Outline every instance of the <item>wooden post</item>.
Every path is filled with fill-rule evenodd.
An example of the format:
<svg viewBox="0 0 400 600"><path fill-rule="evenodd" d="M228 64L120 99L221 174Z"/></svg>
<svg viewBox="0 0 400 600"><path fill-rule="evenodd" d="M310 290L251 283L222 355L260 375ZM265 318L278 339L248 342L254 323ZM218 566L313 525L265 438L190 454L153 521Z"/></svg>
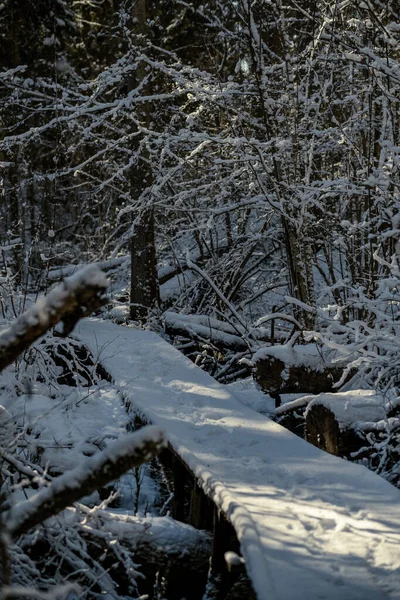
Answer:
<svg viewBox="0 0 400 600"><path fill-rule="evenodd" d="M211 531L213 530L213 507L212 503L198 484L195 480L191 492L189 518L189 524L198 529L203 529Z"/></svg>
<svg viewBox="0 0 400 600"><path fill-rule="evenodd" d="M225 556L226 551L233 551L239 554L240 550L239 544L233 527L219 510L214 505L213 545L212 550L210 579L214 590L215 600L225 600L229 592L232 588L239 576L228 571Z"/></svg>
<svg viewBox="0 0 400 600"><path fill-rule="evenodd" d="M172 461L172 470L174 493L174 497L172 503L172 517L179 521L186 522L185 515L185 485L187 477L187 471L182 462L174 454Z"/></svg>

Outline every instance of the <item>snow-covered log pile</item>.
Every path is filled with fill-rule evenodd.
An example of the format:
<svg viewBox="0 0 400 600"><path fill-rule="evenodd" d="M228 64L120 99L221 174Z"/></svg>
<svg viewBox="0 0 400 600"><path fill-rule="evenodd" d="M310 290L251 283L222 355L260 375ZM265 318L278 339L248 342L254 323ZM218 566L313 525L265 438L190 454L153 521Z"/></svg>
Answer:
<svg viewBox="0 0 400 600"><path fill-rule="evenodd" d="M277 407L280 403L280 394L302 392L315 394L333 391L335 383L340 380L345 365L340 362L333 362L323 351L321 347L315 344L298 345L294 346L290 343L262 348L254 356L252 361L254 365L254 379L264 392L276 398Z"/></svg>

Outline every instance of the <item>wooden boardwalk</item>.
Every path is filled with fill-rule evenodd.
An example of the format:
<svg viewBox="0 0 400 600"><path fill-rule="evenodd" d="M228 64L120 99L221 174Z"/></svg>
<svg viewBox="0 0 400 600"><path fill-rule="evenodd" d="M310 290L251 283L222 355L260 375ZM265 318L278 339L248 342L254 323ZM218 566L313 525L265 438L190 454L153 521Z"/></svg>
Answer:
<svg viewBox="0 0 400 600"><path fill-rule="evenodd" d="M84 320L77 328L77 334L111 375L142 419L157 424L163 428L177 457L175 514L184 518L185 509L180 501L184 493L185 472L193 477L191 520L199 526L204 526L208 508L214 505L234 528L252 585L259 600L311 600L316 599L367 600L400 599L400 492L381 478L362 467L329 455L306 443L278 425L241 404L229 389L218 383L154 333L132 329L97 320ZM217 538L228 541L219 548L224 552L232 541L224 519L214 522ZM200 490L210 499L204 499Z"/></svg>

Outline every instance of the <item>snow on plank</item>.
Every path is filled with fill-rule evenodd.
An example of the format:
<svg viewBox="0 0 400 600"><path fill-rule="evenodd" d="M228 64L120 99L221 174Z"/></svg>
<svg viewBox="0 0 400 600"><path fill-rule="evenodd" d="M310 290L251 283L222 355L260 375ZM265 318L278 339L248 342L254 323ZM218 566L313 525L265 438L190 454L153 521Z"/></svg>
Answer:
<svg viewBox="0 0 400 600"><path fill-rule="evenodd" d="M119 326L109 322L88 319L81 322L77 329L80 338L87 344L132 401L149 420L163 429L174 448L199 480L205 491L226 515L236 530L248 572L259 600L326 599L363 600L400 599L400 492L380 477L362 467L324 453L273 422L240 403L231 391L216 381L154 333Z"/></svg>

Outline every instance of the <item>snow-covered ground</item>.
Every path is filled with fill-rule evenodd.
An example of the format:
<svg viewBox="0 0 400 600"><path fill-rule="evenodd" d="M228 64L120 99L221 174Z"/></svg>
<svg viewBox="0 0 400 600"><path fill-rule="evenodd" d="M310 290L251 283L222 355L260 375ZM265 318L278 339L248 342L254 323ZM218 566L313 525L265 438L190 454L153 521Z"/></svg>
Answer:
<svg viewBox="0 0 400 600"><path fill-rule="evenodd" d="M162 427L171 443L197 477L206 491L229 518L236 529L248 570L259 600L302 600L325 599L361 600L400 599L400 491L365 468L327 454L310 445L239 401L233 390L218 383L154 333L125 327L94 319L81 322L77 328L78 335L92 350L120 386L121 390L148 419Z"/></svg>
<svg viewBox="0 0 400 600"><path fill-rule="evenodd" d="M18 428L29 428L29 435L25 434L23 439L27 440L29 450L31 454L40 456L41 465L54 473L63 473L79 464L85 456L89 456L106 446L108 441L117 439L126 432L127 418L126 411L122 400L116 393L115 389L110 385L101 390L94 388L90 391L84 389L73 391L61 401L37 394L23 395L9 402L4 402L5 406L13 416Z"/></svg>
<svg viewBox="0 0 400 600"><path fill-rule="evenodd" d="M248 378L238 380L228 384L224 384L224 389L229 389L243 404L256 411L266 416L273 416L278 413L275 407L275 399L271 398L271 396L262 392L257 385L253 377L246 377ZM298 399L301 406L305 405L299 400L304 397L304 393L292 393L290 394L281 394L281 400L282 406L290 405L291 407Z"/></svg>
<svg viewBox="0 0 400 600"><path fill-rule="evenodd" d="M3 402L5 408L12 417L16 428L13 434L18 433L20 447L28 450L30 455L36 457L41 467L53 475L63 473L78 466L85 458L105 449L109 444L125 435L128 429L129 419L123 399L113 384L106 383L101 387L71 389L59 400L37 393L25 394L12 398L5 398ZM124 474L114 486L119 492L118 503L119 509L131 512L136 508L136 514L145 518L150 506L153 513L159 514L156 505L159 500L159 490L157 484L151 476L149 465L144 463L136 474L131 471ZM24 500L26 493L17 488L13 494L13 502ZM86 498L85 502L91 503L100 500L97 492Z"/></svg>

